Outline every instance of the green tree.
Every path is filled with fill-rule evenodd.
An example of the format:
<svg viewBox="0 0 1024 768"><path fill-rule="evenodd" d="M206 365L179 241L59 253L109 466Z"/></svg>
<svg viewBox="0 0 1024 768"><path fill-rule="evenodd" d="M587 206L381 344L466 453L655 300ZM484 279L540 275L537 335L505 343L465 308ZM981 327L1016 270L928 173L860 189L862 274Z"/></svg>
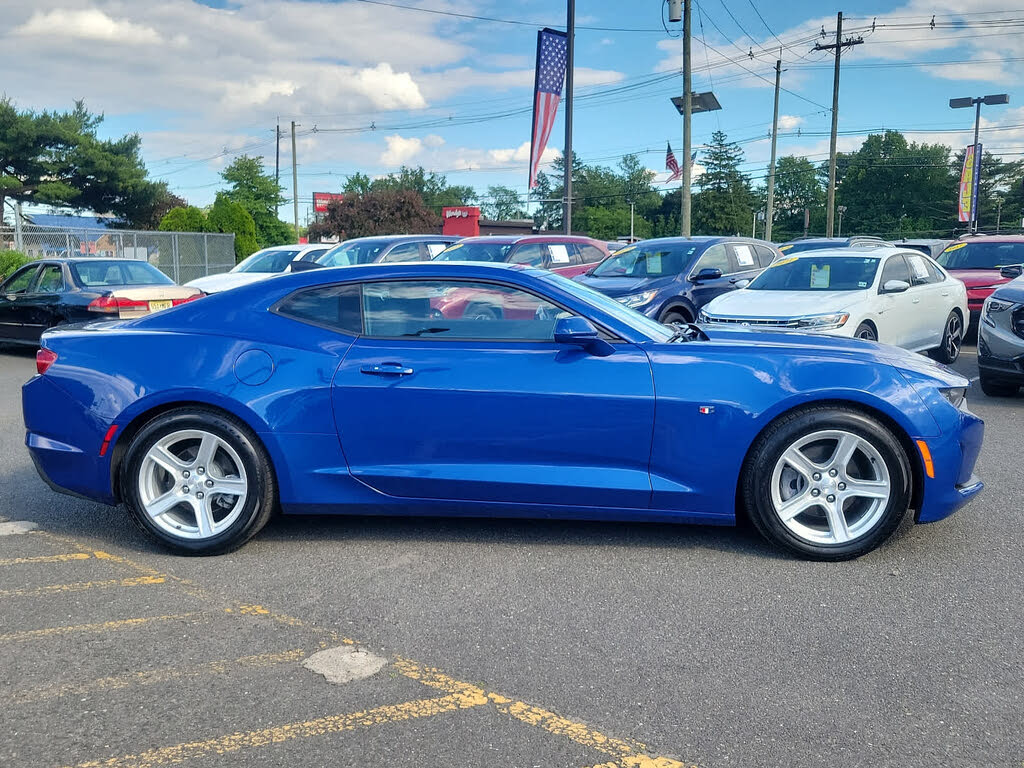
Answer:
<svg viewBox="0 0 1024 768"><path fill-rule="evenodd" d="M809 210L811 214L809 231L818 232L824 230L825 190L819 179L816 167L804 157L784 156L777 160L775 176L773 239L780 242L802 236L804 231L804 210Z"/></svg>
<svg viewBox="0 0 1024 768"><path fill-rule="evenodd" d="M223 233L231 233L235 235L234 244L236 263L245 258L259 249L254 220L247 210L239 203L233 201L223 193L218 193L214 203L209 212L207 220L212 231Z"/></svg>
<svg viewBox="0 0 1024 768"><path fill-rule="evenodd" d="M482 211L486 218L497 220L527 219L528 215L518 193L510 187L500 185L488 186L486 194L487 202L482 203Z"/></svg>
<svg viewBox="0 0 1024 768"><path fill-rule="evenodd" d="M120 223L129 228L148 230L158 229L160 223L165 215L172 209L178 207L184 207L188 204L184 199L170 191L166 182L157 182L140 191L137 207L134 214Z"/></svg>
<svg viewBox="0 0 1024 768"><path fill-rule="evenodd" d="M0 211L8 197L21 202L53 204L102 213L111 213L127 221L133 221L151 204L157 192L147 175L140 153L141 142L137 134L112 140L100 140L96 134L104 116L90 113L79 100L71 112L19 111L9 99L1 99L0 104Z"/></svg>
<svg viewBox="0 0 1024 768"><path fill-rule="evenodd" d="M310 225L308 234L311 240L318 241L329 235L343 239L372 235L433 233L440 231L441 219L439 214L427 208L419 194L409 189L371 191L362 195L348 194L344 200L331 202L327 212L320 221Z"/></svg>
<svg viewBox="0 0 1024 768"><path fill-rule="evenodd" d="M743 151L734 143L729 142L723 131L717 131L712 134L711 142L704 154L704 171L697 179L698 192L692 199L692 227L693 233L727 235L745 232L750 228L756 201L748 180L739 169L743 159Z"/></svg>
<svg viewBox="0 0 1024 768"><path fill-rule="evenodd" d="M232 162L220 175L230 186L224 193L229 199L243 206L249 213L255 223L257 241L260 247L265 247L296 242L296 235L292 227L278 218L277 213L278 206L283 202L281 187L273 176L265 172L259 159L242 154Z"/></svg>
<svg viewBox="0 0 1024 768"><path fill-rule="evenodd" d="M475 190L471 186L449 185L445 175L427 171L421 167L414 168L402 166L398 172L374 179L366 186L365 182L366 176L357 174L349 179L346 190L353 185L353 191L359 192L361 187L366 191L378 192L387 191L409 190L417 193L425 206L440 214L440 208L447 206L460 206L472 203L476 198Z"/></svg>
<svg viewBox="0 0 1024 768"><path fill-rule="evenodd" d="M183 232L206 232L211 231L210 225L203 211L193 206L174 207L165 214L159 223L158 229L162 231Z"/></svg>

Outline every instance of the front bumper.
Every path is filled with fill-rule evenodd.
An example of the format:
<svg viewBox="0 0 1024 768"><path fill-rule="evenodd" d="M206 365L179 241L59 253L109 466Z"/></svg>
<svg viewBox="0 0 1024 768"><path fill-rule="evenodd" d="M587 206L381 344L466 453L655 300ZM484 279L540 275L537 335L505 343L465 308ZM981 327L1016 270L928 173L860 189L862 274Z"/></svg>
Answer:
<svg viewBox="0 0 1024 768"><path fill-rule="evenodd" d="M946 518L983 490L983 484L973 471L981 448L984 431L984 422L972 413L959 410L957 416L941 425L942 433L940 437L926 439L934 469L934 477L929 477L924 472L924 486L920 505L915 517L916 522L927 523Z"/></svg>

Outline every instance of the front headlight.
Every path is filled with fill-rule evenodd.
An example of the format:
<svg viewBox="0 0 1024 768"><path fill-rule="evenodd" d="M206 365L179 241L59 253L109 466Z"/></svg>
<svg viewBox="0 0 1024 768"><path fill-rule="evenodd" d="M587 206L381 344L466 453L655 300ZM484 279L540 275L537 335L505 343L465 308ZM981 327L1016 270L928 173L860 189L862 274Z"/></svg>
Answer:
<svg viewBox="0 0 1024 768"><path fill-rule="evenodd" d="M1012 307L1014 303L990 297L984 302L983 312L987 315L1002 312Z"/></svg>
<svg viewBox="0 0 1024 768"><path fill-rule="evenodd" d="M849 320L849 313L833 313L829 314L816 315L801 317L796 319L796 328L805 329L821 330L838 328L842 326Z"/></svg>
<svg viewBox="0 0 1024 768"><path fill-rule="evenodd" d="M652 301L656 295L658 291L652 290L639 293L618 297L618 301L628 308L635 308L646 305Z"/></svg>
<svg viewBox="0 0 1024 768"><path fill-rule="evenodd" d="M697 323L705 324L710 322L710 318L702 308L698 313Z"/></svg>
<svg viewBox="0 0 1024 768"><path fill-rule="evenodd" d="M951 387L949 388L940 388L939 392L955 407L962 410L967 410L966 397L967 387Z"/></svg>

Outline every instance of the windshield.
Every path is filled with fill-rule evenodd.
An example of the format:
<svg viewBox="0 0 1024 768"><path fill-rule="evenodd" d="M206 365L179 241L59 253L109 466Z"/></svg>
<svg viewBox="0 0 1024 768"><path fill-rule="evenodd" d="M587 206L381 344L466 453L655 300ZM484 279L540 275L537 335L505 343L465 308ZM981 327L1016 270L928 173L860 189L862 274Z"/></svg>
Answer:
<svg viewBox="0 0 1024 768"><path fill-rule="evenodd" d="M801 291L850 291L867 289L872 285L880 259L862 256L817 258L809 256L800 258L784 258L774 263L751 282L746 290Z"/></svg>
<svg viewBox="0 0 1024 768"><path fill-rule="evenodd" d="M937 258L939 264L948 269L997 269L1003 266L1020 264L1024 263L1024 242L971 242L969 243L957 243L950 246Z"/></svg>
<svg viewBox="0 0 1024 768"><path fill-rule="evenodd" d="M506 258L512 246L510 243L492 242L462 242L453 244L433 258L440 261L462 261L493 262L504 263Z"/></svg>
<svg viewBox="0 0 1024 768"><path fill-rule="evenodd" d="M543 272L540 277L589 304L616 318L633 329L655 341L666 341L672 337L673 331L668 327L657 322L634 310L627 308L619 302L589 287L552 272Z"/></svg>
<svg viewBox="0 0 1024 768"><path fill-rule="evenodd" d="M77 281L85 287L103 286L152 285L174 285L173 281L148 262L133 260L122 260L116 261L103 260L72 263L71 268Z"/></svg>
<svg viewBox="0 0 1024 768"><path fill-rule="evenodd" d="M689 267L691 258L700 246L696 243L685 243L660 245L655 243L644 245L634 245L623 248L604 260L593 270L592 275L596 277L611 277L652 278L679 274Z"/></svg>
<svg viewBox="0 0 1024 768"><path fill-rule="evenodd" d="M387 240L351 240L342 243L317 259L316 263L329 267L374 263L379 254L391 243Z"/></svg>
<svg viewBox="0 0 1024 768"><path fill-rule="evenodd" d="M290 250L273 249L255 253L244 260L230 271L235 272L270 273L279 273L285 271L290 263L298 253L298 249Z"/></svg>

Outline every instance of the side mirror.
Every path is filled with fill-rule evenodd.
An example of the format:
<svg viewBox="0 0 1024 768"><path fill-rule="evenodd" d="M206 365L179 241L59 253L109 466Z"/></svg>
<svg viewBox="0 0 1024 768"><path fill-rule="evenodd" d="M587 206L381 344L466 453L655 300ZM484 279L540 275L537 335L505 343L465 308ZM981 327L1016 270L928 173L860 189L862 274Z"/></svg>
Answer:
<svg viewBox="0 0 1024 768"><path fill-rule="evenodd" d="M737 289L741 289L747 287L751 283L751 279L744 278L737 281L734 284Z"/></svg>
<svg viewBox="0 0 1024 768"><path fill-rule="evenodd" d="M1011 265L1005 266L1000 269L1000 275L1005 278L1011 279L1015 279L1023 274L1024 274L1024 265L1017 264L1019 265Z"/></svg>
<svg viewBox="0 0 1024 768"><path fill-rule="evenodd" d="M882 293L903 293L911 287L909 283L902 280L893 279L885 282L882 287Z"/></svg>
<svg viewBox="0 0 1024 768"><path fill-rule="evenodd" d="M586 318L574 316L558 319L555 324L553 338L556 343L578 346L597 356L609 356L615 349L606 341L600 338L598 331Z"/></svg>
<svg viewBox="0 0 1024 768"><path fill-rule="evenodd" d="M716 280L721 278L723 273L719 268L702 268L696 275L691 278L691 281L695 283L700 283L706 281Z"/></svg>

